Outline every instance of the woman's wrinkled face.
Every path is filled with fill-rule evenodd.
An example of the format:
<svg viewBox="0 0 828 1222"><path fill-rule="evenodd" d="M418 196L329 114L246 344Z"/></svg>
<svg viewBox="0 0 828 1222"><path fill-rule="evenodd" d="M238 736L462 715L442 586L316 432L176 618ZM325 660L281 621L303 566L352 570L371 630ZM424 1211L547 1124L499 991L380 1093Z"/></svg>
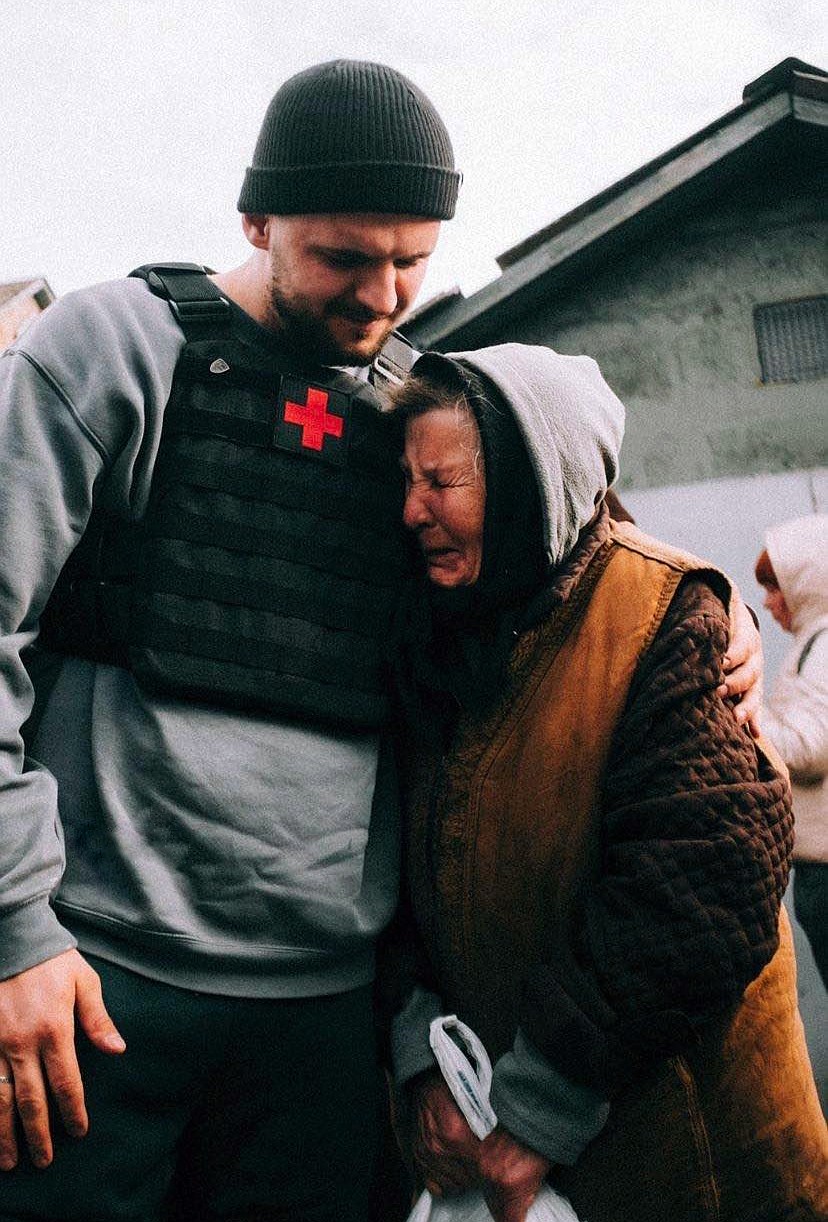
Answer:
<svg viewBox="0 0 828 1222"><path fill-rule="evenodd" d="M481 570L486 489L483 456L479 431L472 414L466 407L437 407L408 420L402 464L406 479L404 523L415 535L423 554L429 581L446 588L470 585L476 581Z"/></svg>

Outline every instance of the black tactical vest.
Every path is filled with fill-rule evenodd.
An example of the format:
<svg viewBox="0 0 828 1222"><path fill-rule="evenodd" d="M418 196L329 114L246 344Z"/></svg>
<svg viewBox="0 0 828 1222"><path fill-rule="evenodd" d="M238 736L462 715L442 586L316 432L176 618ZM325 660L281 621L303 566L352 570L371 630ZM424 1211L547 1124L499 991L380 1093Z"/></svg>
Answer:
<svg viewBox="0 0 828 1222"><path fill-rule="evenodd" d="M96 507L86 533L64 569L41 621L41 640L49 648L127 667L141 684L176 697L364 730L379 727L387 712L384 659L393 613L408 572L408 552L402 524L403 485L390 419L381 413L375 388L342 372L301 366L290 357L266 353L234 334L230 308L202 269L184 264L137 269L172 306L187 339L176 367L146 513L139 523L128 523Z"/></svg>

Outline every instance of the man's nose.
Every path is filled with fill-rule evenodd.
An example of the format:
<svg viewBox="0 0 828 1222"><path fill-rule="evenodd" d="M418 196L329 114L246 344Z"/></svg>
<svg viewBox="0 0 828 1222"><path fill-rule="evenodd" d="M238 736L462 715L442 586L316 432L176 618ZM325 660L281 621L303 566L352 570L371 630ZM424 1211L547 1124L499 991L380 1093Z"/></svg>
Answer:
<svg viewBox="0 0 828 1222"><path fill-rule="evenodd" d="M368 268L359 279L356 288L356 297L360 304L378 317L388 317L396 312L398 303L397 270L393 263Z"/></svg>

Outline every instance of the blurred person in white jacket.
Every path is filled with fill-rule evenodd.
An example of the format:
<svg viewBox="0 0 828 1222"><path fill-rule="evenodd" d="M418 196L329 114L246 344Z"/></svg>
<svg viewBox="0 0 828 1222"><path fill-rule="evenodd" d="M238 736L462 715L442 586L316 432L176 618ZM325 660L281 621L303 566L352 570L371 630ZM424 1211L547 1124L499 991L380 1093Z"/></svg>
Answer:
<svg viewBox="0 0 828 1222"><path fill-rule="evenodd" d="M795 639L782 663L762 717L762 729L775 744L790 770L796 831L793 892L795 913L808 937L823 982L828 986L828 765L828 515L822 514L793 519L770 528L754 571L765 592L764 604L779 625Z"/></svg>

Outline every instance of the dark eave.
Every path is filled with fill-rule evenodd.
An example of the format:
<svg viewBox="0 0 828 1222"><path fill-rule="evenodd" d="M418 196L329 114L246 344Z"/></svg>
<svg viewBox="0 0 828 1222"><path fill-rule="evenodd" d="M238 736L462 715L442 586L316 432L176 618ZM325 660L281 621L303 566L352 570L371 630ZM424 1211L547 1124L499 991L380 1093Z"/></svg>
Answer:
<svg viewBox="0 0 828 1222"><path fill-rule="evenodd" d="M409 322L406 329L418 347L463 348L482 343L503 323L527 311L532 305L658 225L662 225L728 184L738 173L775 148L801 125L828 125L828 77L818 69L797 60L786 60L745 88L743 104L499 257L502 275L466 299L457 293L427 304Z"/></svg>

